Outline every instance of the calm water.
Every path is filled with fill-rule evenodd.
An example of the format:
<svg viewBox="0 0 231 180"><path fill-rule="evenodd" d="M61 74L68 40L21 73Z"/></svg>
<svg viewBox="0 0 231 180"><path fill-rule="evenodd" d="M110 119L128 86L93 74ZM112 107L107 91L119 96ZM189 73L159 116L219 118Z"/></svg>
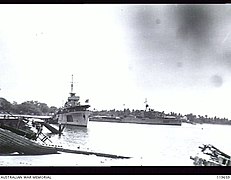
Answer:
<svg viewBox="0 0 231 180"><path fill-rule="evenodd" d="M198 125L184 124L180 126L152 125L110 123L104 122L94 122L90 121L88 128L72 127L67 127L64 131L64 135L60 137L57 135L52 135L51 139L54 144L61 145L66 148L76 149L99 152L133 157L130 159L114 159L90 155L85 155L66 153L52 155L28 156L1 156L0 161L0 166L128 166L178 166L192 166L192 160L190 160L190 156L194 156L198 154L199 150L198 146L205 144L212 144L228 154L231 154L231 145L230 141L231 133L231 126L217 125L208 125L210 124Z"/></svg>

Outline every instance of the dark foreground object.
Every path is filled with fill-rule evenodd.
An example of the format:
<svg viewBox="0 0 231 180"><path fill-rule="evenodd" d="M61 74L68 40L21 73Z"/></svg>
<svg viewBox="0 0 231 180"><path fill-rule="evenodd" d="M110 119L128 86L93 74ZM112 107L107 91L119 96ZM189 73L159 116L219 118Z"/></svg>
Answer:
<svg viewBox="0 0 231 180"><path fill-rule="evenodd" d="M8 130L7 130L0 128L0 153L9 153L18 152L19 154L30 155L39 155L52 154L56 154L58 153L56 148L52 147L49 147L41 145L25 137L19 135Z"/></svg>
<svg viewBox="0 0 231 180"><path fill-rule="evenodd" d="M231 166L231 162L230 161L231 157L227 154L223 152L217 148L212 145L208 144L209 145L203 145L202 147L198 147L201 149L202 154L207 155L208 158L201 158L197 156L193 157L191 155L190 160L191 158L194 162L192 163L196 166Z"/></svg>

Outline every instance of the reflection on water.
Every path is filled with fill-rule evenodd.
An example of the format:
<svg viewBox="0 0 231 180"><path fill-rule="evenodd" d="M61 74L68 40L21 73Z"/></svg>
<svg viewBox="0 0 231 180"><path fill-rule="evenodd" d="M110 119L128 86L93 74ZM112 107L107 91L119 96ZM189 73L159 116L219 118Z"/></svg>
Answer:
<svg viewBox="0 0 231 180"><path fill-rule="evenodd" d="M81 127L69 126L67 125L64 130L63 134L65 135L63 136L67 136L71 137L72 141L76 141L75 140L80 138L83 139L87 139L88 137L88 131L87 127Z"/></svg>
<svg viewBox="0 0 231 180"><path fill-rule="evenodd" d="M88 139L88 129L87 127L83 127L75 126L66 125L63 132L61 136L57 135L51 135L51 141L55 144L76 148L76 147L79 148L85 146L86 146Z"/></svg>

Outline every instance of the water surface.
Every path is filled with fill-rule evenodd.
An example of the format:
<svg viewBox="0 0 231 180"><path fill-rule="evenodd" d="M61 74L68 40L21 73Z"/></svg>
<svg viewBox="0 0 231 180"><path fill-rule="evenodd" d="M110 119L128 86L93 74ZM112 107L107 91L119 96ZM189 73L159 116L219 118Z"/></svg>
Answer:
<svg viewBox="0 0 231 180"><path fill-rule="evenodd" d="M93 122L91 120L87 128L81 127L66 127L61 138L57 135L52 135L51 140L54 144L61 145L65 148L84 150L133 157L130 159L116 159L94 156L96 155L86 155L65 153L50 155L26 156L1 156L0 165L3 166L148 166L192 166L193 164L189 157L197 155L199 151L198 146L205 144L211 144L230 155L231 153L231 143L229 143L229 137L231 137L231 126L206 124L200 125L182 124L182 126L156 125L133 124L125 123Z"/></svg>

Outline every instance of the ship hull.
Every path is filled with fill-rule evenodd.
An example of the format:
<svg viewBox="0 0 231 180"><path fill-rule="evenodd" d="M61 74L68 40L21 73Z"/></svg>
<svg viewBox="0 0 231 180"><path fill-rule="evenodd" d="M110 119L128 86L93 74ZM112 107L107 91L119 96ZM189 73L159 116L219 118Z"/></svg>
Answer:
<svg viewBox="0 0 231 180"><path fill-rule="evenodd" d="M181 126L182 124L181 120L177 120L157 118L153 119L145 118L134 118L128 117L120 119L103 118L95 118L93 117L89 120L91 121L106 122L110 122L127 123L143 124L158 125L168 125Z"/></svg>
<svg viewBox="0 0 231 180"><path fill-rule="evenodd" d="M172 125L181 126L182 123L181 120L176 119L160 118L132 118L128 117L123 119L124 122L135 123L146 124L161 125Z"/></svg>
<svg viewBox="0 0 231 180"><path fill-rule="evenodd" d="M78 126L87 127L89 121L89 117L90 113L89 111L77 111L73 112L70 112L58 114L58 123L60 124L67 125Z"/></svg>

